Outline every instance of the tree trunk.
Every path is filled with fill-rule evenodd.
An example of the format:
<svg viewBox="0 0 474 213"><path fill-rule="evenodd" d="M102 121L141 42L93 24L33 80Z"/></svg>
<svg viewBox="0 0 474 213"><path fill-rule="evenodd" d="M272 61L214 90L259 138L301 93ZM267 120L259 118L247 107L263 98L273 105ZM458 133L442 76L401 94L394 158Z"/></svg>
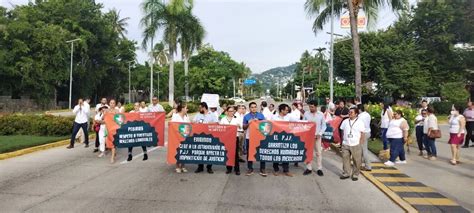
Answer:
<svg viewBox="0 0 474 213"><path fill-rule="evenodd" d="M189 81L188 77L189 67L188 58L186 55L184 58L184 63L185 79L185 96L186 102L190 101L188 100L189 92Z"/></svg>
<svg viewBox="0 0 474 213"><path fill-rule="evenodd" d="M169 78L169 105L172 106L173 106L174 100L174 55L172 54L170 54L170 61Z"/></svg>
<svg viewBox="0 0 474 213"><path fill-rule="evenodd" d="M361 99L361 68L360 55L359 38L357 30L357 23L358 5L354 5L352 1L353 0L347 0L349 9L350 20L351 32L353 43L354 60L355 64L355 90L356 96L360 101Z"/></svg>
<svg viewBox="0 0 474 213"><path fill-rule="evenodd" d="M153 47L154 49L153 42L153 38L151 38L151 48L150 65L150 72L151 70L150 75L150 104L152 101L152 99L154 95L153 92L153 76L154 70L153 72L154 64L154 57L153 53L154 51Z"/></svg>

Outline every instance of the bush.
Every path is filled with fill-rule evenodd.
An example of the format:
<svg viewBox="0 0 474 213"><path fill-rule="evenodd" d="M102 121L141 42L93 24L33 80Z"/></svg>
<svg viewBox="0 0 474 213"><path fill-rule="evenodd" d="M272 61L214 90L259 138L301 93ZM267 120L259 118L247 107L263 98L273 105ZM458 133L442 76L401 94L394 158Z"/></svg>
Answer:
<svg viewBox="0 0 474 213"><path fill-rule="evenodd" d="M434 108L436 116L437 115L449 115L453 104L463 106L466 104L464 103L455 103L448 101L443 101L441 102L434 102L430 103L430 107L431 106Z"/></svg>
<svg viewBox="0 0 474 213"><path fill-rule="evenodd" d="M168 113L174 108L171 106L167 103L163 103L162 105L164 109L166 112L167 113Z"/></svg>
<svg viewBox="0 0 474 213"><path fill-rule="evenodd" d="M10 115L6 115L0 118L0 135L26 135L49 136L62 136L71 134L72 126L73 120L74 122L74 117L62 117L50 115L30 115L12 114Z"/></svg>
<svg viewBox="0 0 474 213"><path fill-rule="evenodd" d="M235 105L235 101L233 100L228 100L223 99L219 100L220 107L221 105L222 107L225 103L228 107L229 106Z"/></svg>
<svg viewBox="0 0 474 213"><path fill-rule="evenodd" d="M134 103L128 103L124 105L125 112L129 112L134 109Z"/></svg>
<svg viewBox="0 0 474 213"><path fill-rule="evenodd" d="M188 113L193 113L198 111L199 106L200 105L193 102L189 102L188 104L187 102Z"/></svg>
<svg viewBox="0 0 474 213"><path fill-rule="evenodd" d="M275 97L272 99L276 102L282 102L282 98L276 97Z"/></svg>
<svg viewBox="0 0 474 213"><path fill-rule="evenodd" d="M369 104L367 107L367 112L371 115L372 119L371 126L371 131L376 133L380 132L380 124L382 109L379 104ZM395 111L396 110L401 110L405 119L406 119L410 127L409 134L410 135L414 132L415 124L415 118L419 112L415 109L404 107L395 106L391 108Z"/></svg>

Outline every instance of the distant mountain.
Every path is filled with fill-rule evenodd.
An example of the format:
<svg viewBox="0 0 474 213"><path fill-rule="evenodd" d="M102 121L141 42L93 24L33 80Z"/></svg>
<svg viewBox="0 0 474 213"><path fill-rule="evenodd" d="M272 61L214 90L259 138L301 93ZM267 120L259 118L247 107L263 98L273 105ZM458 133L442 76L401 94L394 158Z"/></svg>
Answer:
<svg viewBox="0 0 474 213"><path fill-rule="evenodd" d="M252 74L251 77L259 81L261 81L264 86L265 89L270 89L273 85L280 84L284 86L291 80L294 73L297 65L293 64L285 67L279 67L270 69L259 74Z"/></svg>

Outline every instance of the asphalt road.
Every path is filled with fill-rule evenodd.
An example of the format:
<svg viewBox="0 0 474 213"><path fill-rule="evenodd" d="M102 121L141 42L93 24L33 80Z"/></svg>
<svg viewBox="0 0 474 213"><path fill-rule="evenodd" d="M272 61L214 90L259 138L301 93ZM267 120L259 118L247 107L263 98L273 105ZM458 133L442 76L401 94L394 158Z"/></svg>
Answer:
<svg viewBox="0 0 474 213"><path fill-rule="evenodd" d="M189 173L181 174L174 173L174 165L166 165L166 147L161 147L149 152L149 161L142 161L142 156L135 156L134 160L128 163L125 160L127 156L126 150L119 150L117 162L111 165L108 158L98 158L92 151L93 147L85 148L78 144L75 149L67 150L64 146L0 161L0 211L5 212L402 212L401 209L362 176L357 182L339 179L342 165L340 158L333 152L324 152L324 168L325 176L320 177L315 174L308 176L302 176L303 168L290 166L295 177L277 177L270 175L265 178L255 174L249 177L245 176L226 175L224 166L214 166L215 174L194 174L195 165L188 165ZM140 155L142 149L136 148L133 154Z"/></svg>

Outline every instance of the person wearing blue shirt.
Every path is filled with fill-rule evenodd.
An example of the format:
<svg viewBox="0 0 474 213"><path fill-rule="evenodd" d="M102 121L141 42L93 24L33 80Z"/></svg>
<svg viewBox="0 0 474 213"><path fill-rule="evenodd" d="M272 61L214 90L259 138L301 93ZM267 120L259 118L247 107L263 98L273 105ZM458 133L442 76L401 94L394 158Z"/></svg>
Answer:
<svg viewBox="0 0 474 213"><path fill-rule="evenodd" d="M199 112L201 112L195 116L193 120L193 123L217 123L219 122L217 117L216 117L214 113L209 112L207 103L203 102L201 103L200 104L200 108ZM202 164L198 164L198 167L195 173L199 173L204 171L204 165ZM213 174L214 173L212 169L212 164L208 164L206 167L209 174Z"/></svg>
<svg viewBox="0 0 474 213"><path fill-rule="evenodd" d="M250 133L248 128L250 123L253 121L258 120L265 120L265 118L263 114L259 112L257 112L257 105L254 101L249 104L250 113L246 114L243 119L243 129L246 130L246 142L247 158L248 164L247 162L248 170L246 176L249 176L253 174L253 162L248 160L249 140ZM265 170L265 162L261 161L260 164L260 172L259 174L264 177L268 176Z"/></svg>

